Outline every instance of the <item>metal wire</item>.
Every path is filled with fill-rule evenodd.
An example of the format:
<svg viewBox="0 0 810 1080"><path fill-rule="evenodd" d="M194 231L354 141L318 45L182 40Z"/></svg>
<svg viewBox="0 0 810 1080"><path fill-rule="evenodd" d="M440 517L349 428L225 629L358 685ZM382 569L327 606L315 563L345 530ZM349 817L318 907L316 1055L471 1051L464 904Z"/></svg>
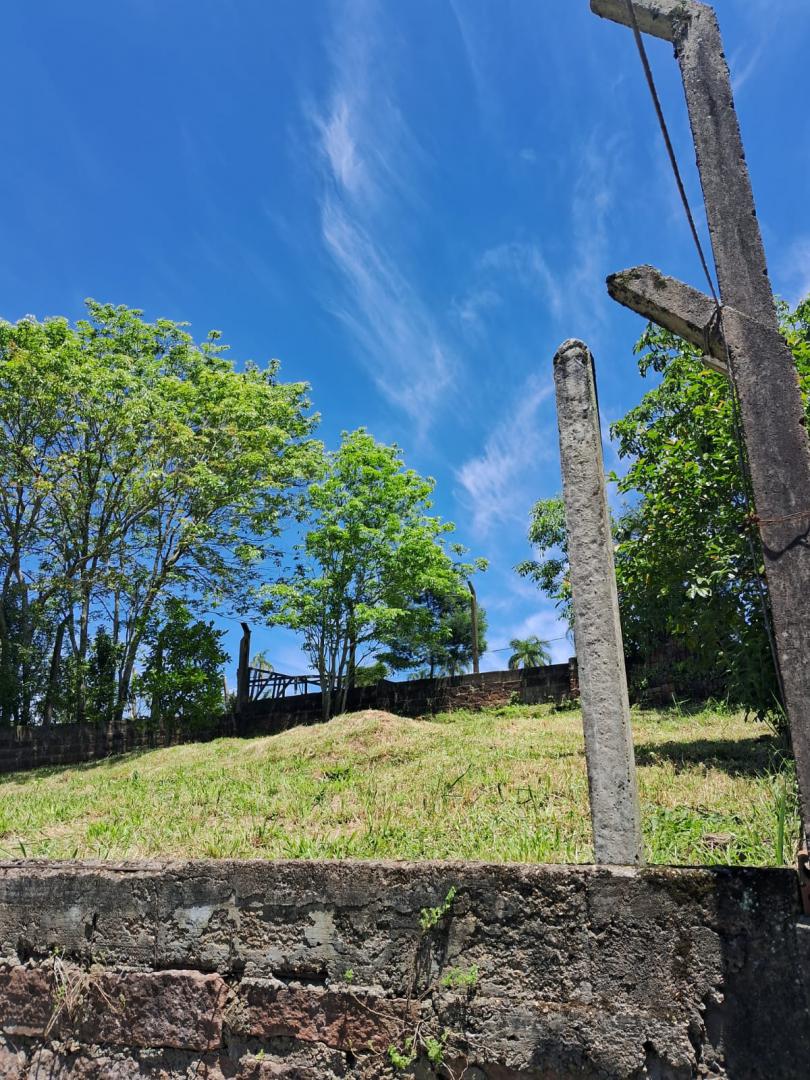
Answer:
<svg viewBox="0 0 810 1080"><path fill-rule="evenodd" d="M715 305L714 315L725 352L729 386L731 391L733 430L737 451L746 511L745 535L748 542L760 606L782 704L785 700L783 681L775 639L767 589L759 570L761 560L757 554L752 525L779 521L784 519L759 519L756 514L750 471L742 430L738 398L733 378L730 352L724 328L722 305L702 246L684 184L635 12L633 0L626 0L630 23L675 180L698 256ZM706 352L710 351L708 347L709 325L705 328ZM755 537L762 549L762 537L758 528Z"/></svg>
<svg viewBox="0 0 810 1080"><path fill-rule="evenodd" d="M716 305L720 306L718 295L703 249L694 219L662 108L641 32L639 28L632 0L626 0L631 25L645 75L680 196L699 257L710 291Z"/></svg>

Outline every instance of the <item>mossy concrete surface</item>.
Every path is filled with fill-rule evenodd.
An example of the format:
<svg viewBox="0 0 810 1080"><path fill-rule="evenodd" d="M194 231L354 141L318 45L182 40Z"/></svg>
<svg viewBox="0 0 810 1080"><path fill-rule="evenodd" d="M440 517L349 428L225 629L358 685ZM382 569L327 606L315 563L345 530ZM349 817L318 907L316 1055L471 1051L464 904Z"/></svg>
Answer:
<svg viewBox="0 0 810 1080"><path fill-rule="evenodd" d="M810 1047L810 1011L806 994L810 929L801 915L795 873L779 868L624 868L348 861L219 861L112 863L25 861L0 863L0 1075L7 1077L324 1077L395 1075L395 1061L405 1075L506 1078L805 1078Z"/></svg>

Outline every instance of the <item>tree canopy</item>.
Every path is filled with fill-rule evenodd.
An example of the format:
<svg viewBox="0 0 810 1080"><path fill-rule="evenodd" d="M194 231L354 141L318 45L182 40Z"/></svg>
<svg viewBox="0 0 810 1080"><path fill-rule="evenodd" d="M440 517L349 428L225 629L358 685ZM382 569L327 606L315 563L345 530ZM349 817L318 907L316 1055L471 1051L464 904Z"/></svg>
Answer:
<svg viewBox="0 0 810 1080"><path fill-rule="evenodd" d="M614 480L628 502L614 520L616 569L625 646L630 657L652 662L658 656L686 680L718 677L729 700L762 713L776 707L778 694L763 610L767 600L760 546L752 524L732 398L726 378L705 368L698 350L660 328L649 326L636 346L641 374L661 376L640 403L610 429L621 458L628 462L627 472ZM571 616L564 514L561 500L543 500L534 507L529 535L541 558L521 563L517 572L530 577ZM810 421L810 298L792 311L780 304L781 326L794 355Z"/></svg>
<svg viewBox="0 0 810 1080"><path fill-rule="evenodd" d="M521 667L538 667L550 664L551 660L551 655L549 651L549 642L541 639L536 635L531 635L526 638L513 638L510 642L510 647L513 651L508 660L508 666L510 670L515 670Z"/></svg>
<svg viewBox="0 0 810 1080"><path fill-rule="evenodd" d="M129 700L137 656L168 595L186 595L217 602L245 590L251 569L273 552L283 519L292 513L317 460L305 384L279 382L277 362L235 370L215 332L197 345L181 324L164 319L146 323L139 310L87 301L88 318L71 327L67 320L0 322L0 722L86 718L90 654L94 628L105 626L114 670L111 713L120 717Z"/></svg>
<svg viewBox="0 0 810 1080"><path fill-rule="evenodd" d="M265 610L271 624L287 626L303 635L305 649L320 678L325 716L343 707L354 669L370 656L380 652L392 635L427 623L429 617L416 601L427 593L459 593L459 583L474 567L458 563L459 549L451 549L446 541L454 526L430 514L434 482L405 467L400 448L379 443L364 428L343 435L339 449L323 454L320 478L308 487L306 531L285 578L264 588Z"/></svg>
<svg viewBox="0 0 810 1080"><path fill-rule="evenodd" d="M385 636L385 647L380 656L394 671L416 672L418 676L431 678L440 675L459 675L467 671L473 663L473 624L470 592L459 569L451 591L440 592L433 588L418 595L400 619L395 621ZM477 608L477 649L479 656L486 651L487 614L480 604Z"/></svg>

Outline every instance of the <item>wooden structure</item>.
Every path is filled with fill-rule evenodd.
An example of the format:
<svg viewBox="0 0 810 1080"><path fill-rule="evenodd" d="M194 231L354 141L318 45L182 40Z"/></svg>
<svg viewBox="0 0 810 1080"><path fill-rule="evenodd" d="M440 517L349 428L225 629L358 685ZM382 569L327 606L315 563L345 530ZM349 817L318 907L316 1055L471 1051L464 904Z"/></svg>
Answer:
<svg viewBox="0 0 810 1080"><path fill-rule="evenodd" d="M311 691L320 692L320 681L317 676L305 675L292 675L248 666L248 699L250 703L262 700L276 700L291 695L307 694Z"/></svg>

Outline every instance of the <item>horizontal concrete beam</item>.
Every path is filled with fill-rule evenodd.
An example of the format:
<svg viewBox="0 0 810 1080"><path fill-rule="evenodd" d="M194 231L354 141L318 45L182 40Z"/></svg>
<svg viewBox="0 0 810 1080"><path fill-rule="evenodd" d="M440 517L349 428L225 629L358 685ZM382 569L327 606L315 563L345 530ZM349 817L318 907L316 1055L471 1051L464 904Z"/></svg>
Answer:
<svg viewBox="0 0 810 1080"><path fill-rule="evenodd" d="M646 33L672 42L676 35L676 21L688 19L694 14L707 6L692 0L634 0L634 7L637 23L642 33ZM596 14L611 21L628 26L632 25L626 0L591 0L591 10Z"/></svg>
<svg viewBox="0 0 810 1080"><path fill-rule="evenodd" d="M613 299L648 319L678 335L704 352L704 364L727 377L726 350L715 315L716 307L713 299L696 289L662 273L650 265L643 265L612 274L607 279L608 292Z"/></svg>

